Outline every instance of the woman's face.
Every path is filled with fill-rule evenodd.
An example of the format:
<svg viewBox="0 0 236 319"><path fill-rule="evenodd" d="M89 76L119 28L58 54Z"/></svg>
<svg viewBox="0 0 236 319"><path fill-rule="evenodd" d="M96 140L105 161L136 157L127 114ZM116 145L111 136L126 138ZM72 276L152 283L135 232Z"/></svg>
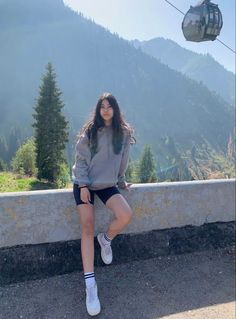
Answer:
<svg viewBox="0 0 236 319"><path fill-rule="evenodd" d="M100 110L100 114L104 121L105 125L110 125L112 122L113 114L113 112L114 114L113 109L109 103L109 101L105 99L102 102Z"/></svg>

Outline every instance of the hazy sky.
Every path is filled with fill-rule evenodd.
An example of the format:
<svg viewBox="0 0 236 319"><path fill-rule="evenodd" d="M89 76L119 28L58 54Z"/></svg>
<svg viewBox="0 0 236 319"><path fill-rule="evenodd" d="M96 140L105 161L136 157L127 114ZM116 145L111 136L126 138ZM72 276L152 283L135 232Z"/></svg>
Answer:
<svg viewBox="0 0 236 319"><path fill-rule="evenodd" d="M93 19L97 23L103 26L113 32L117 33L122 37L129 40L133 39L144 40L149 40L153 38L160 37L171 39L180 45L195 52L204 53L209 53L227 69L235 72L235 54L229 50L217 41L210 41L199 43L195 43L186 41L182 33L181 26L183 15L171 6L164 0L64 0L64 3L68 5L77 11L82 12L85 17ZM224 24L220 34L219 39L224 42L235 51L235 0L217 0L212 3L217 3L223 15L223 20ZM168 0L174 5L182 11L187 12L190 6L196 4L199 0Z"/></svg>

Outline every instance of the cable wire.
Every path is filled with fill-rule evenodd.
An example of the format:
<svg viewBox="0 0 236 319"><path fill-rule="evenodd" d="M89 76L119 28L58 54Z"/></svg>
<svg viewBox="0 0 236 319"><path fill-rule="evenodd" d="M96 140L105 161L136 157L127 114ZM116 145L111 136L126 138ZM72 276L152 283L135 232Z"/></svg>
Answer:
<svg viewBox="0 0 236 319"><path fill-rule="evenodd" d="M236 51L235 51L230 47L227 45L222 41L217 38L215 39L218 41L227 48L235 54L236 54ZM170 2L167 0L163 0L165 1L170 5L173 7L182 14L185 15L185 13L183 12L175 6Z"/></svg>
<svg viewBox="0 0 236 319"><path fill-rule="evenodd" d="M184 15L186 14L183 12L172 4L172 3L167 0L163 0L165 1L173 7L178 11Z"/></svg>
<svg viewBox="0 0 236 319"><path fill-rule="evenodd" d="M227 48L233 52L235 55L236 53L236 51L235 51L223 42L217 38L215 39L220 42L222 44Z"/></svg>

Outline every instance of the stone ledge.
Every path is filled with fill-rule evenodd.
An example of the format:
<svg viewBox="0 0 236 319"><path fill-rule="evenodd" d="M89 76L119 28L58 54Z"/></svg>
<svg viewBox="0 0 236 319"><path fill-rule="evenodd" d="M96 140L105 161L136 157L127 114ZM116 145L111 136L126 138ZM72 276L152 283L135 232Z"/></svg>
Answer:
<svg viewBox="0 0 236 319"><path fill-rule="evenodd" d="M125 229L124 234L130 234L141 233L156 230L166 229L178 227L183 227L187 225L200 226L205 223L224 222L235 220L235 179L227 180L215 180L184 182L141 184L132 185L130 192L122 191L122 193L129 203L134 213L132 223ZM77 240L81 238L81 232L78 215L71 188L70 190L60 190L38 191L15 193L4 193L0 194L0 248L9 247L19 245L33 245L66 241ZM104 231L113 217L110 211L96 198L95 201L96 217L95 226L95 233Z"/></svg>

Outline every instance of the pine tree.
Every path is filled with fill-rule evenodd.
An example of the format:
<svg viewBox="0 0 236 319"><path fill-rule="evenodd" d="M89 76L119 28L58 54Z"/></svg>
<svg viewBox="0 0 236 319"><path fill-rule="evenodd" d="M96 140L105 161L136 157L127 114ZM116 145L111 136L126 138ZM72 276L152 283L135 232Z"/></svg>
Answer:
<svg viewBox="0 0 236 319"><path fill-rule="evenodd" d="M155 182L157 180L156 173L156 165L152 151L150 145L145 145L139 164L138 173L140 182L143 183Z"/></svg>
<svg viewBox="0 0 236 319"><path fill-rule="evenodd" d="M36 163L38 170L38 179L46 179L51 182L55 182L60 172L60 168L63 163L65 163L64 151L66 143L68 140L68 123L62 113L62 108L65 106L61 99L61 91L58 89L56 81L56 75L50 62L46 68L47 71L42 80L42 84L40 87L39 95L35 109L36 114L32 114L36 122L32 125L35 129L36 159Z"/></svg>

